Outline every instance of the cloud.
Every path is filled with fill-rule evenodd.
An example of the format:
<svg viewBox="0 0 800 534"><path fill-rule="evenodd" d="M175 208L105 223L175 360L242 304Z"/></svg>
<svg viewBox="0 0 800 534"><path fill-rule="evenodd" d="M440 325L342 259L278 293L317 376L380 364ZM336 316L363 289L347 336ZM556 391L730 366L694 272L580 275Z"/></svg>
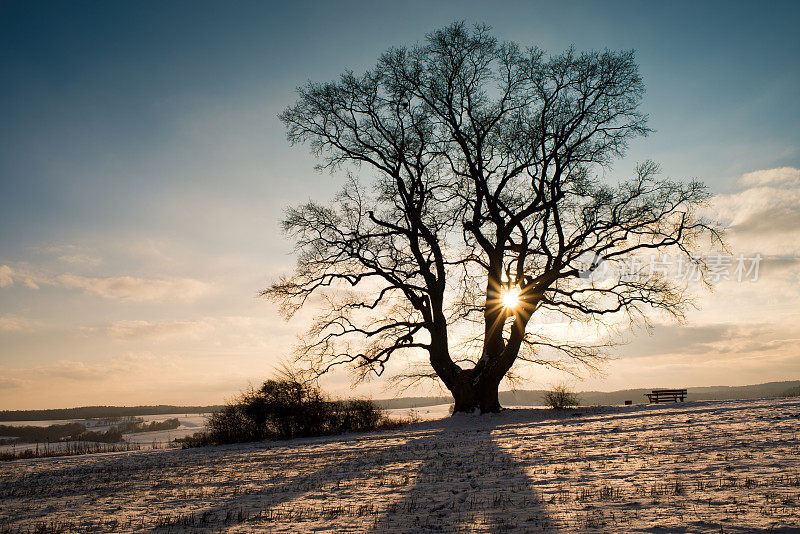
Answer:
<svg viewBox="0 0 800 534"><path fill-rule="evenodd" d="M226 345L228 347L256 346L269 346L275 343L275 335L294 336L294 330L283 322L271 316L208 316L191 320L166 321L132 320L118 320L106 326L87 326L80 329L86 336L104 335L116 340L134 340L179 338L184 340L204 338L215 332L214 346Z"/></svg>
<svg viewBox="0 0 800 534"><path fill-rule="evenodd" d="M108 329L108 335L113 338L118 339L141 339L154 338L159 339L187 335L196 337L212 330L213 326L207 321L183 321L161 322L152 322L141 320L122 320L114 323Z"/></svg>
<svg viewBox="0 0 800 534"><path fill-rule="evenodd" d="M755 234L763 235L766 234L779 234L796 232L800 227L800 206L782 206L775 209L767 209L750 214L745 220L731 227L736 233Z"/></svg>
<svg viewBox="0 0 800 534"><path fill-rule="evenodd" d="M82 246L71 244L57 244L59 245L37 246L28 247L32 252L50 257L54 257L59 261L71 265L75 265L89 267L93 267L103 263L101 259L90 254L88 249Z"/></svg>
<svg viewBox="0 0 800 534"><path fill-rule="evenodd" d="M763 272L767 272L771 274L780 273L784 271L792 271L800 268L800 257L786 257L774 256L772 257L768 257L762 258L760 267Z"/></svg>
<svg viewBox="0 0 800 534"><path fill-rule="evenodd" d="M78 289L104 298L138 302L171 300L192 301L207 293L210 289L209 285L198 280L187 278L149 279L126 276L108 277L89 277L71 274L52 275L44 273L39 273L26 269L13 269L7 265L1 265L0 270L0 287L7 287L19 283L35 290L43 286L60 287L67 289Z"/></svg>
<svg viewBox="0 0 800 534"><path fill-rule="evenodd" d="M60 261L72 265L93 266L98 266L102 261L98 258L93 257L86 254L76 253L78 254L68 254L59 256L58 259Z"/></svg>
<svg viewBox="0 0 800 534"><path fill-rule="evenodd" d="M141 371L147 367L154 358L148 354L128 354L100 363L90 363L64 359L52 364L38 366L26 369L17 369L15 374L21 374L39 378L43 377L64 379L74 381L91 381L104 380L119 376L132 374Z"/></svg>
<svg viewBox="0 0 800 534"><path fill-rule="evenodd" d="M17 284L23 285L30 289L37 290L43 285L56 285L53 278L42 274L36 273L26 267L20 268L13 268L8 265L0 265L0 288L5 287L10 287Z"/></svg>
<svg viewBox="0 0 800 534"><path fill-rule="evenodd" d="M12 269L7 265L0 265L0 288L12 286L14 282L13 273Z"/></svg>
<svg viewBox="0 0 800 534"><path fill-rule="evenodd" d="M717 195L712 199L711 216L729 227L728 242L736 251L759 252L765 255L777 255L796 256L800 255L800 169L788 167L753 172L743 175L739 180L740 191L729 194Z"/></svg>
<svg viewBox="0 0 800 534"><path fill-rule="evenodd" d="M755 214L761 214L773 211L786 212L796 212L800 206L800 169L788 168L782 168L754 172L744 175L738 180L740 190L734 193L717 195L712 199L714 215L725 220L735 226L749 219Z"/></svg>
<svg viewBox="0 0 800 534"><path fill-rule="evenodd" d="M745 174L740 178L740 184L746 187L773 186L785 186L800 187L800 169L789 167L782 167L765 170L761 170Z"/></svg>
<svg viewBox="0 0 800 534"><path fill-rule="evenodd" d="M25 385L25 381L17 378L0 377L0 390L19 388Z"/></svg>
<svg viewBox="0 0 800 534"><path fill-rule="evenodd" d="M619 348L619 352L626 357L643 358L666 355L690 356L694 359L698 355L751 355L768 352L772 353L781 352L797 346L800 336L800 329L783 326L775 326L770 324L746 325L727 323L700 325L659 325L654 328L651 335L636 336L630 343Z"/></svg>
<svg viewBox="0 0 800 534"><path fill-rule="evenodd" d="M11 332L29 331L33 329L34 322L18 316L10 315L0 316L0 331Z"/></svg>
<svg viewBox="0 0 800 534"><path fill-rule="evenodd" d="M104 365L91 365L79 361L65 360L61 360L57 363L45 366L38 366L32 370L32 374L50 377L65 378L73 380L89 380L106 378L118 372L116 369L112 369Z"/></svg>
<svg viewBox="0 0 800 534"><path fill-rule="evenodd" d="M701 352L708 343L722 339L732 326L728 325L681 326L681 325L658 325L649 333L641 333L633 338L630 343L621 347L620 352L631 357L645 357L675 353L694 353Z"/></svg>
<svg viewBox="0 0 800 534"><path fill-rule="evenodd" d="M145 279L126 276L118 277L88 277L66 274L56 277L57 284L65 288L74 289L82 289L87 292L106 298L135 301L147 301L178 300L189 301L194 300L208 291L208 285L197 280L185 278L163 279Z"/></svg>

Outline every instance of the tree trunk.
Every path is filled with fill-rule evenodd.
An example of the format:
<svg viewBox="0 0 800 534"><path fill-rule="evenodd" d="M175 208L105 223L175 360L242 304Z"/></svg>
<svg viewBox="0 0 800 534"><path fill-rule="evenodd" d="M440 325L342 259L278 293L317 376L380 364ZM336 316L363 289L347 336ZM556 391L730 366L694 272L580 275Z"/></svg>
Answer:
<svg viewBox="0 0 800 534"><path fill-rule="evenodd" d="M451 392L455 400L453 413L458 413L460 412L471 413L478 409L481 414L499 412L502 408L499 402L499 381L487 381L481 380L473 381L471 376L467 373L464 373L463 377L455 388Z"/></svg>
<svg viewBox="0 0 800 534"><path fill-rule="evenodd" d="M454 397L454 413L464 412L471 413L478 409L481 414L499 412L502 408L499 401L499 385L516 360L529 315L518 313L511 337L508 342L504 342L501 328L486 329L488 338L485 342L483 355L472 369L462 369L450 359L447 337L446 320L442 314L437 323L438 328L431 329L432 340L430 354L432 367ZM493 309L487 313L487 323L498 324L498 314L503 313Z"/></svg>
<svg viewBox="0 0 800 534"><path fill-rule="evenodd" d="M512 334L512 337L501 352L492 354L485 352L473 369L460 372L452 387L448 385L454 397L454 413L461 412L473 412L477 409L482 413L498 413L502 408L499 402L499 386L506 374L511 368L518 355L521 336ZM520 322L516 327L521 327L524 333L524 323Z"/></svg>

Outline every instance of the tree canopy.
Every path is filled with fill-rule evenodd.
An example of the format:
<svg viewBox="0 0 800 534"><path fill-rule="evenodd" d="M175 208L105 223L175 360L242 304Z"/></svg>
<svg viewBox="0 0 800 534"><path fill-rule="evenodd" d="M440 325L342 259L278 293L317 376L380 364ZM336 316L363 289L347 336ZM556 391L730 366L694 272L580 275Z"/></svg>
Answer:
<svg viewBox="0 0 800 534"><path fill-rule="evenodd" d="M543 51L496 40L487 27L457 23L432 33L418 46L388 49L373 68L360 76L349 70L333 83L309 83L299 89L299 100L280 115L291 143L307 143L324 169L345 171L348 176L339 194L327 205L311 202L288 210L283 224L296 243L299 257L295 273L276 282L262 293L277 300L288 317L312 299L320 311L299 353L320 373L340 364L352 364L363 375L382 372L391 358L425 353L432 372L454 395L457 411L497 411L499 384L519 359L548 362L543 353L557 351L591 366L603 354L600 347L540 336L533 317L552 313L573 321L603 321L610 317L645 318L655 310L680 318L690 300L684 286L664 276L584 277L586 257L616 266L639 253L669 251L689 259L704 236L720 237L719 229L698 212L710 195L699 181L685 183L661 178L653 161L639 164L630 180L614 185L603 182L602 171L623 155L631 139L647 135L647 116L639 110L645 88L632 51L566 52L548 57Z"/></svg>

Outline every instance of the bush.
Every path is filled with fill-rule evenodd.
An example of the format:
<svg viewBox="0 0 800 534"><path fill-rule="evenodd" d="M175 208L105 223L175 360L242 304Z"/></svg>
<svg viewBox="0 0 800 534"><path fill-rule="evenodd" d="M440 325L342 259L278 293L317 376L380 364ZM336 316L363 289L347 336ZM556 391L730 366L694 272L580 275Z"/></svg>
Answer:
<svg viewBox="0 0 800 534"><path fill-rule="evenodd" d="M800 397L800 386L796 386L785 391L784 392L781 396L786 397Z"/></svg>
<svg viewBox="0 0 800 534"><path fill-rule="evenodd" d="M286 439L393 428L399 426L401 422L388 419L373 402L366 400L332 401L327 399L317 388L293 378L277 380L268 380L257 390L250 390L240 395L238 399L212 414L207 421L208 430L183 439L184 448L212 444L236 443L269 439Z"/></svg>
<svg viewBox="0 0 800 534"><path fill-rule="evenodd" d="M579 400L578 395L567 386L563 384L552 387L552 390L545 393L544 398L545 405L557 410L565 409L579 405Z"/></svg>
<svg viewBox="0 0 800 534"><path fill-rule="evenodd" d="M69 440L101 443L115 443L123 441L121 432L115 427L104 432L88 431L70 437Z"/></svg>
<svg viewBox="0 0 800 534"><path fill-rule="evenodd" d="M162 421L152 421L146 424L142 418L128 417L124 418L120 418L107 419L101 422L113 422L113 419L116 419L116 424L112 425L122 434L159 431L171 430L179 428L180 422L178 418L173 418Z"/></svg>

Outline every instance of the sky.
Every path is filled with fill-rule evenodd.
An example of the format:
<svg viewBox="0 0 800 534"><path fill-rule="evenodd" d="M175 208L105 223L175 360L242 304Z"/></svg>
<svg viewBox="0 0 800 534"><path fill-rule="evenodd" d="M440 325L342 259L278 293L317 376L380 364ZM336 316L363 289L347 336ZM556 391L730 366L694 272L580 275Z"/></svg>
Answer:
<svg viewBox="0 0 800 534"><path fill-rule="evenodd" d="M490 25L496 37L558 53L567 48L634 50L647 90L642 106L655 132L635 142L604 178L612 181L630 175L636 163L651 158L672 178L703 180L714 194L713 209L729 227L731 252L764 257L758 282L725 281L702 295L684 325L657 320L652 332L631 331L600 374L585 373L580 380L537 369L520 388L537 389L567 378L579 389L611 390L632 387L731 385L800 379L800 118L797 90L800 85L799 3L655 2L58 2L2 1L0 7L0 410L103 404L211 404L228 400L244 387L261 382L289 357L309 313L287 322L257 292L293 268L292 246L279 227L284 208L310 200L327 201L342 184L343 174L317 173L307 148L289 145L277 114L296 100L296 87L310 80L327 82L347 69L368 70L386 48L420 42L425 34L457 20ZM382 379L352 388L349 374L340 371L322 382L333 395L395 396Z"/></svg>

